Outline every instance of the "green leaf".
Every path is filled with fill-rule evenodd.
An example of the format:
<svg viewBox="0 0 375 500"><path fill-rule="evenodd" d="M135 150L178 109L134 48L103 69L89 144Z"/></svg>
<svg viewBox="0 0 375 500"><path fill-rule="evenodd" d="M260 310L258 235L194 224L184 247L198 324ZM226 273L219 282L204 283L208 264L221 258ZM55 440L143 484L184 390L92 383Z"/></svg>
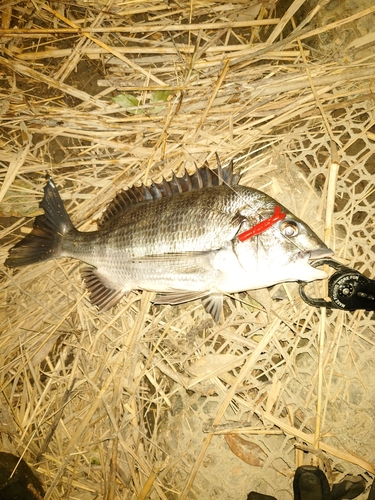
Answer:
<svg viewBox="0 0 375 500"><path fill-rule="evenodd" d="M152 103L161 102L166 102L169 95L170 95L171 91L169 90L158 90L151 93L150 101L151 105Z"/></svg>
<svg viewBox="0 0 375 500"><path fill-rule="evenodd" d="M150 104L166 102L171 92L170 90L158 90L151 93L150 102ZM150 114L156 114L163 110L166 106L154 106L149 109Z"/></svg>
<svg viewBox="0 0 375 500"><path fill-rule="evenodd" d="M140 114L144 113L144 110L138 108L139 104L140 104L137 98L130 94L129 94L123 93L125 94L120 94L112 98L113 101L118 104L122 107L128 110L129 113L134 114Z"/></svg>

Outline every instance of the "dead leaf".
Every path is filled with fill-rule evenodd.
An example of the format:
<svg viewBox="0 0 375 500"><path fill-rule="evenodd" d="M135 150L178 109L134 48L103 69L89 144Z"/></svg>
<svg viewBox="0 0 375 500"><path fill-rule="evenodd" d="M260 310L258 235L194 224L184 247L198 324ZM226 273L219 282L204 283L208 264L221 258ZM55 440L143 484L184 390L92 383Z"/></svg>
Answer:
<svg viewBox="0 0 375 500"><path fill-rule="evenodd" d="M250 465L259 467L263 466L265 461L268 457L260 446L250 441L244 439L237 434L226 434L224 437L229 447L234 454L242 460Z"/></svg>

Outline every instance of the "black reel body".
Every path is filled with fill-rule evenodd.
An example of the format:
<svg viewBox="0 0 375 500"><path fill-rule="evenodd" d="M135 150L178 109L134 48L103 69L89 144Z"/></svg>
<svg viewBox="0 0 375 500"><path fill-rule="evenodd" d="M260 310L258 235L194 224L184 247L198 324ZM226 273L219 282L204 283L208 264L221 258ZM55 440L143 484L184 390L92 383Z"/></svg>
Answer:
<svg viewBox="0 0 375 500"><path fill-rule="evenodd" d="M312 267L318 267L324 265L328 265L337 271L328 279L328 296L330 300L319 298L312 298L307 295L305 291L307 283L301 282L299 290L302 299L308 304L315 307L322 307L352 311L360 309L372 311L375 311L375 281L368 278L359 272L351 268L345 266L331 259L319 259L312 263Z"/></svg>

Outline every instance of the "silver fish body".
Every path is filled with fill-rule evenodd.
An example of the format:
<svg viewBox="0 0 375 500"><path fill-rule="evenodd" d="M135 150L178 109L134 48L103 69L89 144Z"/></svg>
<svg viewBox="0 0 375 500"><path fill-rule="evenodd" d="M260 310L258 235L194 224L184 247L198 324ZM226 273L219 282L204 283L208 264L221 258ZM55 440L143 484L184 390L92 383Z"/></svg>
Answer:
<svg viewBox="0 0 375 500"><path fill-rule="evenodd" d="M125 294L136 289L159 292L154 302L176 304L199 298L217 322L220 318L223 294L265 287L287 281L309 281L326 278L326 273L311 266L308 260L333 254L307 225L265 193L237 184L230 166L215 173L215 178L205 166L193 174L147 187L133 187L117 196L105 213L97 232L79 232L73 226L66 212L56 187L50 178L41 205L46 213L35 219L33 232L11 249L5 265L14 267L52 258L67 257L76 258L90 265L81 272L90 293L91 301L103 310L110 308ZM259 235L241 242L237 236L262 221L272 216L276 205L287 215Z"/></svg>

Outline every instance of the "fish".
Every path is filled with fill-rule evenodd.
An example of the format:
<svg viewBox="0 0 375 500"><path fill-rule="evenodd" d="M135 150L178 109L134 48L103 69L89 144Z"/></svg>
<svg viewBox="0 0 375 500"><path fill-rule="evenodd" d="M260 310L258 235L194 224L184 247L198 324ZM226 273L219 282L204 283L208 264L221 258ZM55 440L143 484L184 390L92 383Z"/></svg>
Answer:
<svg viewBox="0 0 375 500"><path fill-rule="evenodd" d="M212 169L205 164L190 174L185 170L182 176L173 175L171 179L148 185L133 186L119 192L108 206L97 223L97 231L81 232L72 223L53 179L48 176L40 206L44 213L36 217L31 232L10 249L4 266L14 268L65 257L77 259L87 264L81 271L83 281L88 290L89 300L101 311L109 310L133 290L144 290L157 293L151 301L155 304L179 304L199 299L217 324L221 320L224 295L268 287L282 282L297 281L307 282L328 278L325 272L310 265L313 260L334 254L308 225L266 193L239 183L240 176L234 172L232 163Z"/></svg>

